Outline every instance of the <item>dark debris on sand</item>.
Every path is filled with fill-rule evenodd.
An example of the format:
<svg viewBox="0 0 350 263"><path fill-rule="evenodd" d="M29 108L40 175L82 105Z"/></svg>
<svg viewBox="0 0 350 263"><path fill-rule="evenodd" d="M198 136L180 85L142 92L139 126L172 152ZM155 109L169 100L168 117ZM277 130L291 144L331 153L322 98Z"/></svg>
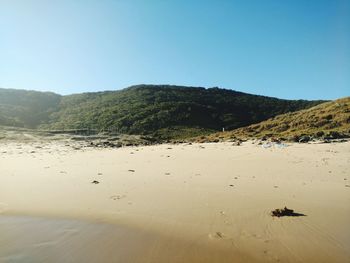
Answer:
<svg viewBox="0 0 350 263"><path fill-rule="evenodd" d="M284 209L276 209L272 211L271 210L271 215L274 217L278 217L289 216L293 217L306 216L305 214L293 212L295 211L291 209L289 209L286 207L282 208Z"/></svg>

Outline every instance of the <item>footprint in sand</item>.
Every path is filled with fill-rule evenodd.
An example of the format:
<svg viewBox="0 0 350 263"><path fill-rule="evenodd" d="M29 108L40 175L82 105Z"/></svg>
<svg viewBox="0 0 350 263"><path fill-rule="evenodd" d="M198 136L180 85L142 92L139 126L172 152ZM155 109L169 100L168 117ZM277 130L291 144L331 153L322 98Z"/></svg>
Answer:
<svg viewBox="0 0 350 263"><path fill-rule="evenodd" d="M223 233L219 232L216 232L216 237L219 238L223 238L224 237Z"/></svg>
<svg viewBox="0 0 350 263"><path fill-rule="evenodd" d="M207 236L211 239L215 238L216 239L223 239L224 238L224 234L223 233L218 231L219 232L217 232L214 234L210 234Z"/></svg>
<svg viewBox="0 0 350 263"><path fill-rule="evenodd" d="M122 199L126 197L126 195L114 195L109 198L113 200L118 200Z"/></svg>
<svg viewBox="0 0 350 263"><path fill-rule="evenodd" d="M130 172L135 172L135 170L131 169L127 170Z"/></svg>

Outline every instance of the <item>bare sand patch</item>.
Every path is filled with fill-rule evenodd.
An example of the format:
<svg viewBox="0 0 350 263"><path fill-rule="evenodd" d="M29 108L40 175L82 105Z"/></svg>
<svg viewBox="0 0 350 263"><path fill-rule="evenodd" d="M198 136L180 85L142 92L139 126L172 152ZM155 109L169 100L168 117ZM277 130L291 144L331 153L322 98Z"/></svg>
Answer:
<svg viewBox="0 0 350 263"><path fill-rule="evenodd" d="M16 224L25 215L29 216L51 218L47 232L56 224L70 225L73 220L76 226L88 224L92 234L79 236L89 244L103 240L109 244L124 244L116 235L108 235L114 231L130 231L134 241L125 241L127 248L123 261L105 261L110 262L233 262L314 262L350 262L350 231L348 227L350 220L350 191L348 186L350 178L350 143L326 144L291 144L287 147L273 147L265 148L248 142L237 148L228 143L180 145L166 145L112 149L84 149L76 150L60 145L50 144L42 148L10 143L0 145L0 213L9 220L7 224L1 224L0 236L10 250L16 246L17 242L8 243L6 237L15 233L7 225ZM286 206L306 215L302 217L271 217L271 210ZM118 258L120 251L106 248L100 253ZM32 235L29 227L22 230L22 242ZM98 224L103 224L107 228L96 237L94 227L98 228ZM134 261L133 248L140 255L145 255L138 261ZM87 248L73 249L78 257ZM7 255L2 245L0 249L0 258ZM55 243L60 237L52 235L48 239ZM171 251L178 251L181 256L177 257ZM86 219L91 223L80 223ZM33 225L39 225L35 219Z"/></svg>

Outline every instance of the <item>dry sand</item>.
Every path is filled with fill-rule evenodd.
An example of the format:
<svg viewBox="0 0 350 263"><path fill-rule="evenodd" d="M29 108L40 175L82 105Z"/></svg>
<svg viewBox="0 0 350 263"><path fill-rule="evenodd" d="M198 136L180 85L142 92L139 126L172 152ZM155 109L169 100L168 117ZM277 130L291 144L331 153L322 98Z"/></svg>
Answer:
<svg viewBox="0 0 350 263"><path fill-rule="evenodd" d="M240 146L233 146L229 143L181 145L167 145L113 149L87 148L76 150L57 142L42 145L38 144L0 143L0 262L193 262L350 262L350 142L333 144L291 144L287 147L274 147L266 148L247 142ZM307 216L275 218L270 216L270 211L285 206Z"/></svg>

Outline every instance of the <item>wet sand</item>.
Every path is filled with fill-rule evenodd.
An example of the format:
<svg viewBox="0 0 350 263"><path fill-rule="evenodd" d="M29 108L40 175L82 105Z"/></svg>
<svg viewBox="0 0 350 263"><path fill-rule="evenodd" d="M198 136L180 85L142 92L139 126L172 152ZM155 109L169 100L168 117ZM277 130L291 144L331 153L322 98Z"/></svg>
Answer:
<svg viewBox="0 0 350 263"><path fill-rule="evenodd" d="M287 147L275 147L265 148L248 142L240 146L233 146L229 143L181 145L167 145L113 149L101 149L89 148L74 150L70 147L52 143L40 148L36 145L5 143L0 144L0 261L9 262L350 262L350 231L348 225L350 221L350 143L326 144L292 144ZM307 216L275 218L270 216L270 211L285 206Z"/></svg>
<svg viewBox="0 0 350 263"><path fill-rule="evenodd" d="M123 262L127 263L148 262L230 262L244 258L249 258L238 254L225 256L225 250L183 240L179 241L173 238L152 234L144 230L127 227L86 221L22 216L0 216L0 243L1 249L0 262L23 262L27 263L50 262Z"/></svg>

